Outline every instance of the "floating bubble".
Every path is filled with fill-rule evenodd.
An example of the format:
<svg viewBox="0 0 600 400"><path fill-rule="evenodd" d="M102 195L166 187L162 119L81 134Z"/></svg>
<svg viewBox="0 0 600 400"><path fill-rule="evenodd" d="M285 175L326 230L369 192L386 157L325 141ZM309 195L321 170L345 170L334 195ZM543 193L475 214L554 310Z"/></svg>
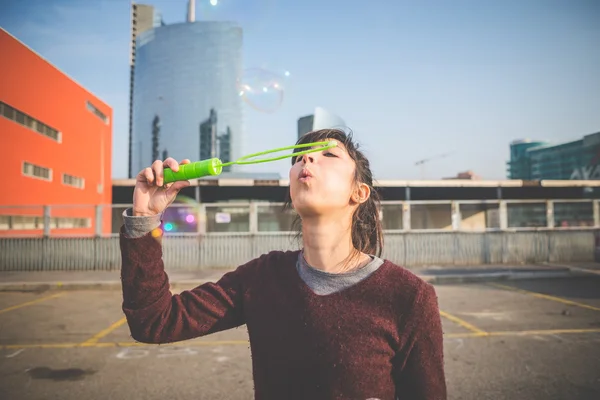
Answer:
<svg viewBox="0 0 600 400"><path fill-rule="evenodd" d="M285 71L282 75L262 68L252 68L245 70L242 78L238 80L238 91L240 97L249 105L258 111L270 113L274 112L280 107L283 102L285 88L287 79L290 75L289 71Z"/></svg>

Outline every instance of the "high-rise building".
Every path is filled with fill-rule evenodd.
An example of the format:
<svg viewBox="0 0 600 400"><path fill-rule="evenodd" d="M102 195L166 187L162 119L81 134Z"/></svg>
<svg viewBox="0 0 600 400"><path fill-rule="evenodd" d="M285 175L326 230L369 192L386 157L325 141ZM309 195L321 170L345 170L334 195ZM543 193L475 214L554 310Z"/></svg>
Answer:
<svg viewBox="0 0 600 400"><path fill-rule="evenodd" d="M218 140L219 156L220 160L224 163L227 162L232 161L231 156L231 130L228 126L224 133L218 136ZM226 166L222 168L224 172L228 172L231 170L231 166Z"/></svg>
<svg viewBox="0 0 600 400"><path fill-rule="evenodd" d="M210 112L210 116L204 121L200 125L200 136L199 143L200 147L199 152L199 159L203 160L217 157L217 116L215 110L211 108Z"/></svg>
<svg viewBox="0 0 600 400"><path fill-rule="evenodd" d="M133 108L134 78L136 54L136 44L137 36L152 28L157 27L163 24L160 12L150 5L131 3L131 32L130 55L130 81L129 104L129 133L128 142L129 148L128 175L131 179L138 171L132 171L132 128Z"/></svg>
<svg viewBox="0 0 600 400"><path fill-rule="evenodd" d="M304 135L305 134L313 130L314 116L313 114L302 117L300 118L299 118L297 123L298 127L297 126L298 134L298 139Z"/></svg>
<svg viewBox="0 0 600 400"><path fill-rule="evenodd" d="M510 160L507 164L507 174L510 179L523 179L528 180L532 179L530 171L530 160L528 156L528 149L543 146L548 143L540 141L535 141L528 139L514 140L510 145Z"/></svg>
<svg viewBox="0 0 600 400"><path fill-rule="evenodd" d="M321 107L316 107L314 114L305 116L298 119L298 139L305 134L314 130L334 128L346 128L346 123L342 118Z"/></svg>
<svg viewBox="0 0 600 400"><path fill-rule="evenodd" d="M238 79L242 74L242 29L233 22L219 21L196 21L190 8L187 22L157 26L138 35L137 42L133 91L132 140L132 167L135 172L153 163L152 132L152 122L156 115L160 121L160 136L158 148L178 160L186 158L196 160L227 155L234 160L242 156L242 106L238 88Z"/></svg>
<svg viewBox="0 0 600 400"><path fill-rule="evenodd" d="M112 108L88 90L5 30L0 27L0 48L6 57L0 57L0 137L3 149L3 175L0 199L0 236L15 235L89 235L111 233L111 207L101 207L112 202L111 168L112 152Z"/></svg>
<svg viewBox="0 0 600 400"><path fill-rule="evenodd" d="M600 131L586 136L578 140L556 144L539 141L523 140L513 141L510 146L511 159L507 163L507 174L510 179L535 180L600 180Z"/></svg>
<svg viewBox="0 0 600 400"><path fill-rule="evenodd" d="M224 133L218 135L218 117L215 110L211 108L210 112L210 116L204 121L200 125L199 133L200 137L200 160L208 159L217 157L224 163L231 161L231 145L230 141L231 135L231 131L229 127L226 128ZM227 172L231 171L231 166L223 166L223 172Z"/></svg>

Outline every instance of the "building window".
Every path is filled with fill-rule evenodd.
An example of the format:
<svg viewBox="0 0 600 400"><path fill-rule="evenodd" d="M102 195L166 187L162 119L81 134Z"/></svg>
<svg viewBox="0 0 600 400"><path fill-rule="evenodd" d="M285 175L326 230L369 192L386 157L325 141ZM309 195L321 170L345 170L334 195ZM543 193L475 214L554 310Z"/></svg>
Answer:
<svg viewBox="0 0 600 400"><path fill-rule="evenodd" d="M27 162L23 162L22 173L26 176L40 179L48 181L52 181L52 169L40 166Z"/></svg>
<svg viewBox="0 0 600 400"><path fill-rule="evenodd" d="M109 122L108 117L97 108L91 102L87 101L86 104L88 110L90 111L99 118L106 124L110 123Z"/></svg>
<svg viewBox="0 0 600 400"><path fill-rule="evenodd" d="M62 174L62 183L65 185L70 186L81 189L84 189L85 180L82 178L66 174Z"/></svg>
<svg viewBox="0 0 600 400"><path fill-rule="evenodd" d="M0 230L36 230L44 229L44 216L16 215L0 215ZM67 229L88 228L92 228L91 218L64 217L49 217L49 229Z"/></svg>
<svg viewBox="0 0 600 400"><path fill-rule="evenodd" d="M12 107L6 103L0 102L0 115L4 117L52 139L60 143L61 141L61 132L49 126L25 113Z"/></svg>

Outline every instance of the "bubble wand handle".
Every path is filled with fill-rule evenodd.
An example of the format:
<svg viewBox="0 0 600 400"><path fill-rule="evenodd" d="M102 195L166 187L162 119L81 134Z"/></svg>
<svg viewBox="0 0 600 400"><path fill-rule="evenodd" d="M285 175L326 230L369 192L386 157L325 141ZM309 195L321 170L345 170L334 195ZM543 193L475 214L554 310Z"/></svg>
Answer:
<svg viewBox="0 0 600 400"><path fill-rule="evenodd" d="M198 179L207 176L216 176L221 174L223 167L235 164L243 165L269 162L319 151L323 151L336 146L338 142L332 141L324 141L320 142L315 142L283 147L251 154L242 157L235 161L223 163L219 158L213 158L192 163L180 165L178 171L176 172L169 168L165 168L163 172L165 184L183 180ZM309 147L310 149L267 158L256 159L258 157L282 151Z"/></svg>
<svg viewBox="0 0 600 400"><path fill-rule="evenodd" d="M176 173L171 168L165 168L163 171L164 179L164 183L194 179L202 177L219 175L222 171L223 164L221 162L218 158L214 158L181 165Z"/></svg>

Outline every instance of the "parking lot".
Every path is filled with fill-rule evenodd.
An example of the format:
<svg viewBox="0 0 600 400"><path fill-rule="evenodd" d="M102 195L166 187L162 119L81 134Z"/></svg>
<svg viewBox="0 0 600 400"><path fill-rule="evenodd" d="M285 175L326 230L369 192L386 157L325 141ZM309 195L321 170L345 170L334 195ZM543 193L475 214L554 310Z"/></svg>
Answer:
<svg viewBox="0 0 600 400"><path fill-rule="evenodd" d="M3 399L161 399L165 398L230 399L253 399L251 359L246 328L242 327L202 338L168 345L147 345L134 342L131 338L121 310L121 292L117 290L92 291L0 292L0 391ZM600 399L600 276L580 278L510 281L503 283L480 283L436 286L444 328L446 371L450 399Z"/></svg>

